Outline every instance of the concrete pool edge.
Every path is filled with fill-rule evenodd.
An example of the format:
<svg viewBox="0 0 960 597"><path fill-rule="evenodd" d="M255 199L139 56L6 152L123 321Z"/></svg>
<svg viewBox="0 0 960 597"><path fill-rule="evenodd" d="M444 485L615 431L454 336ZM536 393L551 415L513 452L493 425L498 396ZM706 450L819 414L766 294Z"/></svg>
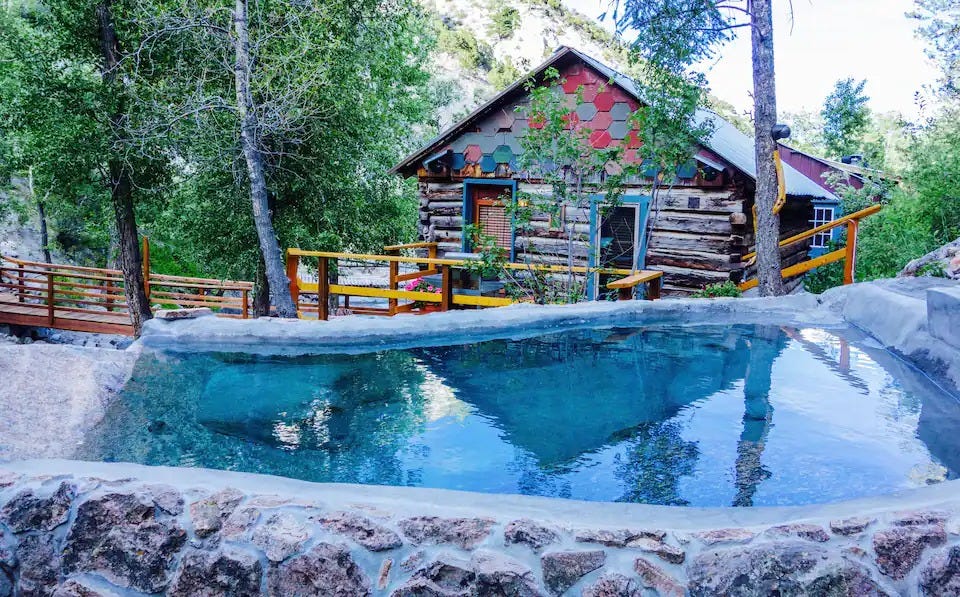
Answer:
<svg viewBox="0 0 960 597"><path fill-rule="evenodd" d="M66 460L31 460L0 465L0 590L5 580L24 589L50 589L79 586L109 594L119 588L180 594L201 589L221 592L245 587L261 594L289 591L294 581L301 590L346 586L351 594L420 594L415 591L458 583L478 595L500 590L522 595L549 594L628 595L642 587L668 595L723 593L735 587L763 595L774 586L790 586L804 594L823 590L854 594L915 594L918 588L937 595L960 580L960 480L884 496L809 506L745 508L697 508L585 502L524 496L478 494L437 489L321 484L247 473ZM104 555L121 546L142 552L136 561L114 560ZM52 574L36 558L53 550L67 556L54 558Z"/></svg>

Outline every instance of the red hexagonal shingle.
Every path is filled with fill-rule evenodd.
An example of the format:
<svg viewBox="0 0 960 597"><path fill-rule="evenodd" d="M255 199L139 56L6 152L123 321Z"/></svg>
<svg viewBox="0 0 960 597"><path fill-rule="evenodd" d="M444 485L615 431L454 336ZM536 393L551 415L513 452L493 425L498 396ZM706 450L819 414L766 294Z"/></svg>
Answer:
<svg viewBox="0 0 960 597"><path fill-rule="evenodd" d="M466 147L464 154L466 161L472 163L477 163L482 158L483 154L481 149L479 145L473 144Z"/></svg>
<svg viewBox="0 0 960 597"><path fill-rule="evenodd" d="M595 131L602 130L606 130L612 122L612 115L608 112L598 112L591 120L589 125L591 129Z"/></svg>
<svg viewBox="0 0 960 597"><path fill-rule="evenodd" d="M597 84L585 84L582 89L582 101L589 103L594 101L598 92Z"/></svg>
<svg viewBox="0 0 960 597"><path fill-rule="evenodd" d="M580 122L579 117L575 111L571 111L562 117L566 129L570 129L576 127Z"/></svg>
<svg viewBox="0 0 960 597"><path fill-rule="evenodd" d="M562 85L564 92L569 94L576 92L577 88L585 83L582 74L573 74L567 76Z"/></svg>
<svg viewBox="0 0 960 597"><path fill-rule="evenodd" d="M635 149L641 147L643 143L639 137L637 131L633 130L628 132L626 140L627 147Z"/></svg>
<svg viewBox="0 0 960 597"><path fill-rule="evenodd" d="M642 157L638 153L636 149L626 149L623 154L623 162L631 164L638 164L642 162Z"/></svg>
<svg viewBox="0 0 960 597"><path fill-rule="evenodd" d="M606 148L612 140L609 134L606 130L598 130L590 134L589 141L590 145L595 148L600 149Z"/></svg>
<svg viewBox="0 0 960 597"><path fill-rule="evenodd" d="M599 111L604 112L608 112L612 107L615 102L614 94L608 88L603 91L598 92L593 102Z"/></svg>

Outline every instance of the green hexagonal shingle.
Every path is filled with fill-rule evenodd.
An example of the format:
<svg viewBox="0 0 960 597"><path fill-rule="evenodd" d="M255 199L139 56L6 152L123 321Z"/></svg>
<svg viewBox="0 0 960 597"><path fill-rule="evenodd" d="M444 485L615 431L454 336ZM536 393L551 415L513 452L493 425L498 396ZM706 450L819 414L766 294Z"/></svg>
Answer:
<svg viewBox="0 0 960 597"><path fill-rule="evenodd" d="M498 163L507 163L511 160L513 156L513 152L508 145L499 145L493 153L494 160Z"/></svg>

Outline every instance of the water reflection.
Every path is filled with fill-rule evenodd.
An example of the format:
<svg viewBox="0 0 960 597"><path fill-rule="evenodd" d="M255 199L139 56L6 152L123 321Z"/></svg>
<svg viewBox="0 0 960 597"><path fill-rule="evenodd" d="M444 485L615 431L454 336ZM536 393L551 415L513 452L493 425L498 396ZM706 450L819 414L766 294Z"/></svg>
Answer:
<svg viewBox="0 0 960 597"><path fill-rule="evenodd" d="M836 333L765 326L702 326L578 331L526 339L372 353L291 358L217 354L194 355L144 354L131 382L83 446L79 457L262 472L312 480L440 487L496 492L681 505L748 505L802 503L855 496L927 481L940 469L952 476L960 464L960 416L954 398L938 392L888 353L853 345Z"/></svg>

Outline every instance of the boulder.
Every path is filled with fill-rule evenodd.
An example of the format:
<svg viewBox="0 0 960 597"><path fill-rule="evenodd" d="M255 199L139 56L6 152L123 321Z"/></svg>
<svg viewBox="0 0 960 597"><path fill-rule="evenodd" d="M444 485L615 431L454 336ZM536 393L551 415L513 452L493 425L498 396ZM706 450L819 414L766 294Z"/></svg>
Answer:
<svg viewBox="0 0 960 597"><path fill-rule="evenodd" d="M398 534L390 529L375 523L368 519L355 513L342 511L318 518L318 522L329 531L345 535L369 550L375 552L390 550L402 546L402 541Z"/></svg>
<svg viewBox="0 0 960 597"><path fill-rule="evenodd" d="M831 531L836 534L844 536L856 535L862 533L871 524L877 520L870 517L852 517L844 519L831 521L829 524Z"/></svg>
<svg viewBox="0 0 960 597"><path fill-rule="evenodd" d="M304 554L292 558L273 568L268 575L271 594L287 597L312 597L318 595L329 597L359 597L371 595L371 588L369 580L351 556L346 546L327 543L320 543Z"/></svg>
<svg viewBox="0 0 960 597"><path fill-rule="evenodd" d="M412 597L416 596L451 597L472 597L478 595L477 586L477 578L472 566L469 562L443 553L441 556L416 571L409 580L392 593L392 597Z"/></svg>
<svg viewBox="0 0 960 597"><path fill-rule="evenodd" d="M223 523L220 533L221 539L229 541L250 541L252 537L252 530L260 518L261 514L260 509L250 506L244 506L236 509Z"/></svg>
<svg viewBox="0 0 960 597"><path fill-rule="evenodd" d="M582 529L575 532L575 540L578 542L591 543L596 543L611 547L625 547L629 542L639 539L652 539L658 541L662 541L666 535L665 531L649 530L610 529L592 530L586 530Z"/></svg>
<svg viewBox="0 0 960 597"><path fill-rule="evenodd" d="M263 550L270 561L279 563L299 551L306 543L310 536L309 528L291 514L281 512L272 514L267 521L253 532L252 542Z"/></svg>
<svg viewBox="0 0 960 597"><path fill-rule="evenodd" d="M524 544L537 551L550 544L558 541L560 537L558 532L554 529L540 524L530 519L520 519L509 522L504 529L504 536L506 544Z"/></svg>
<svg viewBox="0 0 960 597"><path fill-rule="evenodd" d="M537 597L542 595L531 569L522 563L499 552L484 550L479 550L473 554L471 562L477 581L477 588L480 595L502 595L514 597Z"/></svg>
<svg viewBox="0 0 960 597"><path fill-rule="evenodd" d="M776 537L795 537L816 542L825 542L829 540L829 535L820 525L797 523L789 524L774 526L767 530L766 534Z"/></svg>
<svg viewBox="0 0 960 597"><path fill-rule="evenodd" d="M201 538L207 537L220 530L223 523L233 512L245 496L236 489L227 488L205 498L192 503L189 508L195 534Z"/></svg>
<svg viewBox="0 0 960 597"><path fill-rule="evenodd" d="M253 597L259 595L263 570L261 563L254 555L245 552L222 550L211 552L198 550L186 554L181 561L180 567L167 594L173 597L217 597L221 595L230 595L236 597Z"/></svg>
<svg viewBox="0 0 960 597"><path fill-rule="evenodd" d="M588 550L586 551L563 551L546 553L541 558L541 564L544 582L549 590L556 595L560 595L575 584L585 575L602 567L607 559L604 550Z"/></svg>
<svg viewBox="0 0 960 597"><path fill-rule="evenodd" d="M724 529L717 529L695 533L695 536L708 546L722 543L737 544L743 544L748 543L757 535L754 532L740 528L728 528Z"/></svg>
<svg viewBox="0 0 960 597"><path fill-rule="evenodd" d="M931 275L955 279L960 279L960 239L957 239L927 254L909 262L898 275L898 277L909 277L927 275Z"/></svg>
<svg viewBox="0 0 960 597"><path fill-rule="evenodd" d="M747 547L706 551L698 555L687 568L690 594L694 597L721 595L732 597L778 594L783 596L820 595L848 595L867 596L888 594L871 576L866 567L833 554L822 545L805 541L792 540L763 543Z"/></svg>
<svg viewBox="0 0 960 597"><path fill-rule="evenodd" d="M111 589L95 585L82 578L71 578L60 584L53 594L53 597L122 597L119 592Z"/></svg>
<svg viewBox="0 0 960 597"><path fill-rule="evenodd" d="M174 516L179 516L184 510L184 501L183 497L178 490L171 486L160 484L150 484L143 487L145 492L150 498L156 506L168 514Z"/></svg>
<svg viewBox="0 0 960 597"><path fill-rule="evenodd" d="M615 573L603 575L592 584L584 588L582 592L582 597L642 597L642 590L638 582L621 574Z"/></svg>
<svg viewBox="0 0 960 597"><path fill-rule="evenodd" d="M404 535L416 544L427 543L435 544L450 543L467 550L472 549L485 540L489 535L495 521L487 518L443 518L432 516L421 516L402 520L398 523Z"/></svg>
<svg viewBox="0 0 960 597"><path fill-rule="evenodd" d="M873 546L876 557L877 566L883 573L897 580L903 579L916 565L919 561L923 551L927 547L937 547L946 544L946 532L942 524L935 525L903 526L896 526L876 532L873 537Z"/></svg>
<svg viewBox="0 0 960 597"><path fill-rule="evenodd" d="M32 530L50 531L67 521L73 500L76 496L76 487L69 482L62 482L52 493L42 496L35 494L33 490L26 489L16 494L0 511L0 521L14 532L19 533Z"/></svg>
<svg viewBox="0 0 960 597"><path fill-rule="evenodd" d="M634 569L640 576L642 585L646 588L651 589L663 597L683 597L685 593L684 587L672 577L659 567L644 558L636 558L634 565Z"/></svg>
<svg viewBox="0 0 960 597"><path fill-rule="evenodd" d="M663 560L673 564L682 564L685 559L685 553L683 549L654 539L640 537L631 541L626 546L647 553L654 554Z"/></svg>
<svg viewBox="0 0 960 597"><path fill-rule="evenodd" d="M921 571L919 579L920 588L924 595L936 596L951 595L960 595L960 546L955 546L942 550L935 554Z"/></svg>
<svg viewBox="0 0 960 597"><path fill-rule="evenodd" d="M48 533L21 536L16 553L20 571L16 594L25 596L34 595L39 596L51 595L58 585L61 558L60 553L52 534Z"/></svg>
<svg viewBox="0 0 960 597"><path fill-rule="evenodd" d="M154 312L154 318L159 320L172 321L176 320L193 319L206 316L213 316L212 309L205 307L197 308L167 309L159 309Z"/></svg>
<svg viewBox="0 0 960 597"><path fill-rule="evenodd" d="M186 532L175 519L158 519L156 505L137 495L112 493L79 504L75 520L66 536L63 551L63 569L67 574L89 572L98 574L118 586L151 593L163 591L170 582L173 562L186 541Z"/></svg>

